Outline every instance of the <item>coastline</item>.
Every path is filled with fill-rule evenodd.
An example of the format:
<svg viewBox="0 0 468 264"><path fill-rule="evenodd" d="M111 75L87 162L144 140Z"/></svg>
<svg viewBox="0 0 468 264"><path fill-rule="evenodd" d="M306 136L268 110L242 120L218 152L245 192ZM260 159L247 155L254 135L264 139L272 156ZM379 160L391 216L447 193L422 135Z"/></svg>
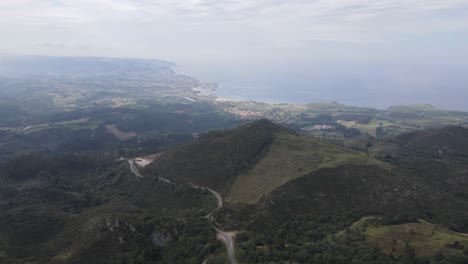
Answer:
<svg viewBox="0 0 468 264"><path fill-rule="evenodd" d="M192 88L191 90L196 93L199 94L207 96L211 96L215 97L215 102L238 102L247 101L249 100L231 98L223 96L223 97L220 96L215 92L218 87L216 83L214 86L204 84L204 85Z"/></svg>

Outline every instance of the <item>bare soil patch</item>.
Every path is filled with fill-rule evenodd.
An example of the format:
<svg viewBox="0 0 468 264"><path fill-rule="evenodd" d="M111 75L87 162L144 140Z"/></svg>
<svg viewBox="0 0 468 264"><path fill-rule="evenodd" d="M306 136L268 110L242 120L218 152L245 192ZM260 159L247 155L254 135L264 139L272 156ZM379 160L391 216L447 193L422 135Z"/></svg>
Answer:
<svg viewBox="0 0 468 264"><path fill-rule="evenodd" d="M120 140L122 140L122 141L130 139L136 137L136 133L132 131L128 132L125 132L120 130L115 126L117 125L106 125L106 130L111 133Z"/></svg>

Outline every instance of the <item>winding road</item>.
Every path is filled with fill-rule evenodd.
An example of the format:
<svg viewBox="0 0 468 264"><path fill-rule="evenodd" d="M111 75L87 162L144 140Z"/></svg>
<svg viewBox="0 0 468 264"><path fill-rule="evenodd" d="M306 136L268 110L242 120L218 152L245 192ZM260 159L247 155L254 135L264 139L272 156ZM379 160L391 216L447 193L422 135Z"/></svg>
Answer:
<svg viewBox="0 0 468 264"><path fill-rule="evenodd" d="M143 176L138 170L136 167L135 162L134 164L133 160L127 159L128 162L130 167L131 172L136 176L140 178L143 178Z"/></svg>
<svg viewBox="0 0 468 264"><path fill-rule="evenodd" d="M229 259L231 264L237 264L235 257L233 237L234 238L236 232L226 232L220 229L217 224L213 216L215 212L221 209L223 205L223 200L220 194L212 189L208 187L194 184L189 184L192 188L201 189L208 191L214 195L217 200L217 206L214 210L204 217L209 221L215 230L217 234L217 238L225 243L228 251ZM131 171L135 176L139 178L143 178L143 175L140 173L133 160L121 157L119 160L126 160L128 163ZM174 184L169 180L162 177L158 177L158 179L166 183L170 184Z"/></svg>
<svg viewBox="0 0 468 264"><path fill-rule="evenodd" d="M223 204L223 201L221 195L209 187L196 185L194 184L190 184L190 186L194 188L206 190L210 192L216 197L217 201L217 208L216 208L211 212L207 215L205 216L210 222L215 230L217 234L217 238L225 243L227 247L228 251L229 259L231 264L236 264L235 254L234 250L233 239L236 233L237 232L226 232L220 229L217 225L215 220L213 216L214 212L222 208Z"/></svg>

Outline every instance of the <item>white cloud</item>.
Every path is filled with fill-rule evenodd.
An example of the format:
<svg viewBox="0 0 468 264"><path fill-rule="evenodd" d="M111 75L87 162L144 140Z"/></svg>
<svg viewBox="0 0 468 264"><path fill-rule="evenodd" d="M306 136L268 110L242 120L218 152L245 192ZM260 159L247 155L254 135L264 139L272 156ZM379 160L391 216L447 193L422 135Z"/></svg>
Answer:
<svg viewBox="0 0 468 264"><path fill-rule="evenodd" d="M387 42L422 34L431 34L438 32L466 31L468 27L468 0L291 0L285 1L273 0L103 0L3 0L0 3L0 32L9 35L1 49L7 49L10 42L10 49L20 43L25 47L30 43L66 43L67 46L80 45L105 47L111 45L116 49L132 54L131 47L146 49L151 46L167 54L180 54L180 49L188 53L198 49L200 53L213 54L215 48L217 53L250 49L262 53L275 52L280 48L291 49L287 52L300 52L316 41L349 42ZM190 41L191 47L186 46Z"/></svg>
<svg viewBox="0 0 468 264"><path fill-rule="evenodd" d="M266 18L271 19L270 15L275 14L280 16L275 18L280 20L292 16L304 16L319 21L339 18L343 20L359 20L381 15L385 16L389 12L409 12L413 13L432 12L447 9L452 9L456 10L468 8L468 0L382 0L378 1L368 0L291 0L287 1L269 0L135 0L58 0L54 1L34 0L1 0L0 5L0 14L3 21L9 20L11 22L24 21L31 17L31 24L37 23L37 18L43 18L43 23L50 22L80 22L103 21L110 19L131 20L139 17L166 16L178 15L184 17L215 17L222 22L237 19L253 20Z"/></svg>

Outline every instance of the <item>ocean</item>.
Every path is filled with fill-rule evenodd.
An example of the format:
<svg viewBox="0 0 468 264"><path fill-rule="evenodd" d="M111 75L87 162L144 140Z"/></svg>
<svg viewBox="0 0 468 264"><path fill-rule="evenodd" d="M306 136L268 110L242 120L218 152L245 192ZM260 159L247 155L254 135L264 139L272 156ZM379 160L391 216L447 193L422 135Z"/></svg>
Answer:
<svg viewBox="0 0 468 264"><path fill-rule="evenodd" d="M234 66L226 67L221 66L189 67L176 67L175 70L194 77L204 82L214 82L218 84L218 88L214 91L206 91L223 98L260 101L274 103L288 103L303 104L317 102L334 102L354 106L385 109L393 105L424 104L431 104L440 109L468 111L468 105L466 101L468 97L468 77L465 73L465 68L445 65L418 66L386 64L370 65L357 64L353 65L336 65L332 64L320 65L295 64L282 67L238 67Z"/></svg>

